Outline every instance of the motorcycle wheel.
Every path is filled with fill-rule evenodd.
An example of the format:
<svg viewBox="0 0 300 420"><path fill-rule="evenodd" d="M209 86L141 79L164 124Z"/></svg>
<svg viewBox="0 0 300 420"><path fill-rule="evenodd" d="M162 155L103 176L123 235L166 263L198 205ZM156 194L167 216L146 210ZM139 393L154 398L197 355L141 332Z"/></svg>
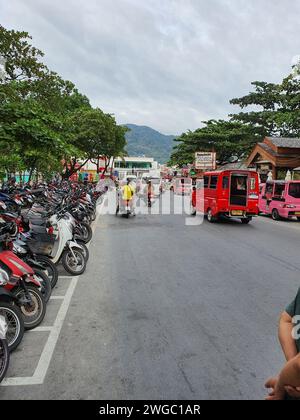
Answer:
<svg viewBox="0 0 300 420"><path fill-rule="evenodd" d="M65 270L72 275L75 276L81 275L86 269L86 265L87 263L83 254L79 249L74 249L72 250L68 249L64 251L62 258L62 264ZM73 252L77 259L77 263L73 256Z"/></svg>
<svg viewBox="0 0 300 420"><path fill-rule="evenodd" d="M40 325L44 318L46 313L46 303L41 293L36 286L27 286L28 293L30 294L32 300L31 304L21 304L19 305L23 318L24 322L25 330L30 330ZM25 292L22 288L18 288L14 294L19 300L23 296Z"/></svg>
<svg viewBox="0 0 300 420"><path fill-rule="evenodd" d="M92 215L91 220L94 221L95 221L97 216L97 212L95 208L92 213Z"/></svg>
<svg viewBox="0 0 300 420"><path fill-rule="evenodd" d="M46 274L46 273L40 270L34 270L34 276L41 284L41 288L40 290L46 303L48 303L48 302L50 299L52 292L51 282L49 278Z"/></svg>
<svg viewBox="0 0 300 420"><path fill-rule="evenodd" d="M76 238L81 240L86 244L90 242L92 238L93 232L92 234L92 230L88 223L84 223L82 222L76 231Z"/></svg>
<svg viewBox="0 0 300 420"><path fill-rule="evenodd" d="M46 274L49 278L50 280L52 289L56 286L58 279L58 271L56 266L48 257L40 255L36 256L36 259L44 265Z"/></svg>
<svg viewBox="0 0 300 420"><path fill-rule="evenodd" d="M4 302L0 302L0 316L3 316L8 326L7 334L6 335L6 339L10 353L18 347L22 340L24 335L24 322L21 311L17 306L10 303Z"/></svg>
<svg viewBox="0 0 300 420"><path fill-rule="evenodd" d="M14 213L18 213L20 207L15 203L13 202L9 203L7 205L7 211L10 212Z"/></svg>
<svg viewBox="0 0 300 420"><path fill-rule="evenodd" d="M89 251L87 247L83 241L81 240L76 240L77 244L81 246L83 250L83 254L86 261L87 263L89 259Z"/></svg>
<svg viewBox="0 0 300 420"><path fill-rule="evenodd" d="M9 365L10 356L8 347L7 340L0 339L0 383L1 383L5 376Z"/></svg>

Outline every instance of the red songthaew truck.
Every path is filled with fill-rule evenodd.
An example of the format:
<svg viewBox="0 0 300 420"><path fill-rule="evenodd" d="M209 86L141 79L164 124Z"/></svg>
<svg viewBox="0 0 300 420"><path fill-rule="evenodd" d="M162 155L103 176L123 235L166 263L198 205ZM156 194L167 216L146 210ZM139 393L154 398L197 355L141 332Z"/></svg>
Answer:
<svg viewBox="0 0 300 420"><path fill-rule="evenodd" d="M212 223L216 221L222 216L229 218L239 218L243 224L248 224L254 217L258 216L259 212L258 202L259 198L259 178L257 173L253 171L241 170L224 170L222 171L205 172L203 186L200 188L204 188L204 205L198 199L197 210L203 212L207 215L208 221Z"/></svg>

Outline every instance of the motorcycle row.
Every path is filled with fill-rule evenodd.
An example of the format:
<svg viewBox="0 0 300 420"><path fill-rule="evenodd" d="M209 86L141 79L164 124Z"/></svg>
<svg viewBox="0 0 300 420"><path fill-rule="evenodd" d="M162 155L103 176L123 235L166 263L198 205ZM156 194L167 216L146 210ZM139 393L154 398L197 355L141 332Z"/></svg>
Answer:
<svg viewBox="0 0 300 420"><path fill-rule="evenodd" d="M0 191L0 384L5 376L9 365L10 353L18 347L22 340L25 331L33 329L40 325L46 315L46 308L52 292L58 281L58 264L61 263L66 272L73 276L81 275L85 271L89 256L87 245L92 238L91 223L95 220L97 203L101 193L95 191L92 186L85 186L64 182L59 185L43 185L34 190L28 189L9 191L9 194Z"/></svg>

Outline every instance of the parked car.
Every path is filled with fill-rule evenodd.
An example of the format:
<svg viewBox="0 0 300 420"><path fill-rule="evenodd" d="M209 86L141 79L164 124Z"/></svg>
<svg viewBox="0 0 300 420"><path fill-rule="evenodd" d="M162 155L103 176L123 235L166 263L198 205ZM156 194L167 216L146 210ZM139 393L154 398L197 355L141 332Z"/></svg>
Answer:
<svg viewBox="0 0 300 420"><path fill-rule="evenodd" d="M260 189L259 204L259 211L264 214L271 215L274 220L287 219L291 219L295 217L300 221L300 181L270 181L265 184L262 184Z"/></svg>

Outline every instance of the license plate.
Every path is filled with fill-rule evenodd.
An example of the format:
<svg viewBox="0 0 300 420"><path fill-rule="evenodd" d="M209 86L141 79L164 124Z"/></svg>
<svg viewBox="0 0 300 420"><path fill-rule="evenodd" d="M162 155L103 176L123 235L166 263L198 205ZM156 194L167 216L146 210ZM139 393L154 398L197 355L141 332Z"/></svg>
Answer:
<svg viewBox="0 0 300 420"><path fill-rule="evenodd" d="M244 212L239 210L233 210L232 212L231 210L231 215L234 216L243 216Z"/></svg>
<svg viewBox="0 0 300 420"><path fill-rule="evenodd" d="M295 212L296 217L297 216L300 216L300 212Z"/></svg>

